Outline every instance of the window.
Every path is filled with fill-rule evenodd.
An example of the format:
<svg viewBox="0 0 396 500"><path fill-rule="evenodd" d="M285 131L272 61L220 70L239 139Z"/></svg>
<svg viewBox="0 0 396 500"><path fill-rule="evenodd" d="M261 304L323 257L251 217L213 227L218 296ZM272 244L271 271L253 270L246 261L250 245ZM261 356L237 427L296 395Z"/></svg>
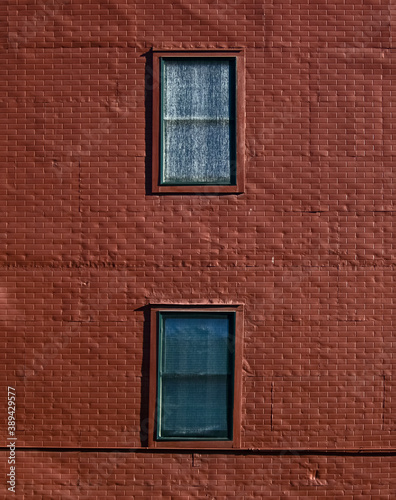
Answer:
<svg viewBox="0 0 396 500"><path fill-rule="evenodd" d="M154 79L160 83L154 87L153 102L153 192L173 192L177 193L192 192L223 192L236 193L243 191L243 151L244 113L242 108L244 87L242 51L208 52L167 52L154 52Z"/></svg>
<svg viewBox="0 0 396 500"><path fill-rule="evenodd" d="M242 313L241 306L184 307L180 306L153 306L151 310L151 347L149 445L159 447L210 448L239 446L240 424L241 392L240 382Z"/></svg>

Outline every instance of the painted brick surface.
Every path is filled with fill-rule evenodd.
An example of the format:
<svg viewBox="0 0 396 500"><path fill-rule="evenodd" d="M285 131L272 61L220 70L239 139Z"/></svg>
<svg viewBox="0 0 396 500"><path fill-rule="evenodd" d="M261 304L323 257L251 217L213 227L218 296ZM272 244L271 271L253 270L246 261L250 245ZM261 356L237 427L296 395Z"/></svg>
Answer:
<svg viewBox="0 0 396 500"><path fill-rule="evenodd" d="M3 401L0 407L2 459L1 496L7 497L6 387L17 387L17 493L9 498L215 498L392 498L396 497L395 448L395 175L395 6L388 0L330 2L234 0L193 2L100 0L6 0L0 5L0 158L2 214L0 218L0 346ZM151 303L244 303L242 451L225 454L154 452L147 449L149 326L147 305ZM243 47L246 66L246 189L242 195L151 195L151 91L154 85L150 63L152 48L214 49Z"/></svg>
<svg viewBox="0 0 396 500"><path fill-rule="evenodd" d="M376 458L357 456L342 457L288 454L269 456L243 454L235 456L224 454L177 453L160 457L155 454L138 452L131 454L116 452L106 454L94 452L85 453L69 452L28 452L20 451L18 472L26 479L20 487L20 497L37 499L112 498L132 498L142 500L154 498L176 499L183 498L249 499L274 498L346 498L350 500L357 498L372 498L389 499L394 497L395 479L395 464L393 458Z"/></svg>

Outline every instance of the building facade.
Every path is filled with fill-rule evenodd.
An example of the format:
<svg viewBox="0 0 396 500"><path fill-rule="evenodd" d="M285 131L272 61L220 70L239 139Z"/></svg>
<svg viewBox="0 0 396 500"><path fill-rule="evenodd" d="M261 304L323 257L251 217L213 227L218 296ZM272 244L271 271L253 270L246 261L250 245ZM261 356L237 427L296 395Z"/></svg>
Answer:
<svg viewBox="0 0 396 500"><path fill-rule="evenodd" d="M8 498L258 499L265 498L394 498L396 494L395 447L395 202L396 12L390 0L316 1L205 0L192 2L105 0L10 0L1 4L0 73L1 132L0 309L3 401L0 424L2 430L1 497Z"/></svg>

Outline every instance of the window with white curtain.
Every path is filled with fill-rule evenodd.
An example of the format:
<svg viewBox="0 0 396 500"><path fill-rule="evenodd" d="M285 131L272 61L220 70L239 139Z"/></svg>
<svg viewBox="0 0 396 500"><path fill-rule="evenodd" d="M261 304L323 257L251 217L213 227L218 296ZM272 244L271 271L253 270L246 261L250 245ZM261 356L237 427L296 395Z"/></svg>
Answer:
<svg viewBox="0 0 396 500"><path fill-rule="evenodd" d="M242 102L244 84L242 59L240 53L163 53L155 54L154 61L155 80L159 85L154 87L153 109L154 113L153 126L153 192L241 192L243 188L243 153L244 107Z"/></svg>
<svg viewBox="0 0 396 500"><path fill-rule="evenodd" d="M236 151L235 118L235 59L176 58L163 60L161 74L162 80L161 161L161 184L235 184Z"/></svg>

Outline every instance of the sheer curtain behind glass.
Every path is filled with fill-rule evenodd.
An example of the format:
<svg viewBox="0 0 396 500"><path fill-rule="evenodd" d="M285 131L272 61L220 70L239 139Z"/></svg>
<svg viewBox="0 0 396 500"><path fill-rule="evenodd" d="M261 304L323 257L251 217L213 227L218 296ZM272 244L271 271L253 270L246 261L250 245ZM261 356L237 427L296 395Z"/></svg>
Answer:
<svg viewBox="0 0 396 500"><path fill-rule="evenodd" d="M232 184L232 167L234 160L234 124L233 120L234 93L233 60L223 59L182 58L184 59L167 59L163 61L162 127L162 182L172 184Z"/></svg>

